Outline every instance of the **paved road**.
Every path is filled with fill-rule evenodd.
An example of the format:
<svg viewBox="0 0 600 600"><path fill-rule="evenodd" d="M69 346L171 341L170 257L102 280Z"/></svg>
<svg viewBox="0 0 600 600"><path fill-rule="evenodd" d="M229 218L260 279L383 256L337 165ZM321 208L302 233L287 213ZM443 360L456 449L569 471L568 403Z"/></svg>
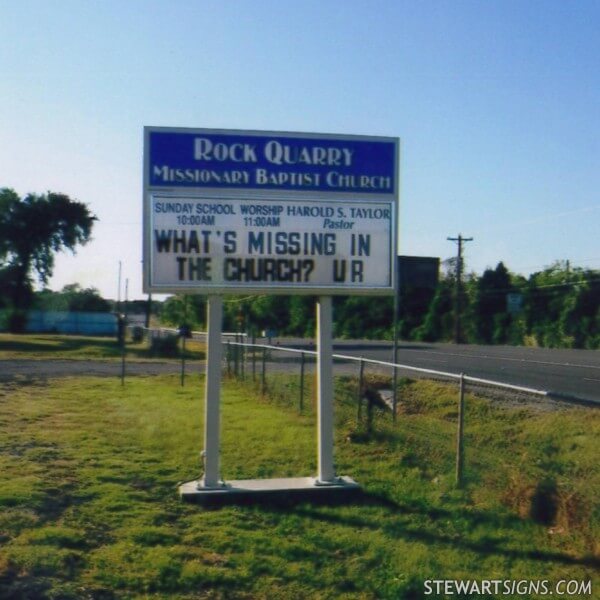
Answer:
<svg viewBox="0 0 600 600"><path fill-rule="evenodd" d="M594 402L600 404L600 351L560 350L530 348L441 344L400 343L397 360L401 364L459 374L463 372L470 376L548 391L554 395ZM0 380L9 380L19 376L50 377L73 375L101 375L118 377L120 373L120 362L57 360L53 361L29 360L0 360ZM334 353L387 361L392 361L392 347L389 342L356 341L335 341ZM161 363L127 363L127 375L141 374L176 373L181 369L178 360ZM314 345L304 339L276 339L279 345L314 350ZM188 374L202 372L205 365L193 360L186 369ZM346 368L355 373L355 366L347 363ZM286 368L283 362L280 368Z"/></svg>
<svg viewBox="0 0 600 600"><path fill-rule="evenodd" d="M547 391L557 395L600 403L600 351L490 346L414 343L399 343L398 363L413 366L458 374L462 372L471 376ZM333 352L385 361L392 361L392 347L390 342L356 341L335 341ZM279 339L280 344L308 348L311 344L298 340Z"/></svg>
<svg viewBox="0 0 600 600"><path fill-rule="evenodd" d="M48 379L58 377L81 376L102 376L118 378L121 374L121 361L91 360L66 360L58 359L54 360L36 359L7 359L0 361L0 381L9 381L23 379ZM166 362L141 362L127 361L125 372L126 376L139 375L174 374L181 372L181 363L177 360ZM199 361L188 361L186 365L186 374L190 375L204 372L204 364Z"/></svg>

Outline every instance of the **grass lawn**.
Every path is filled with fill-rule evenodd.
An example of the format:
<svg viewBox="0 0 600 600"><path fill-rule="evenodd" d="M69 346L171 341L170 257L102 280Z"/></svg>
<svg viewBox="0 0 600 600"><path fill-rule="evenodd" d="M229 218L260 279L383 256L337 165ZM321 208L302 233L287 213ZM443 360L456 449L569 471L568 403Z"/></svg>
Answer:
<svg viewBox="0 0 600 600"><path fill-rule="evenodd" d="M177 482L198 477L202 434L202 378L194 375L182 389L176 376L130 378L122 388L119 381L105 378L64 378L41 385L14 382L0 386L0 598L71 599L176 598L432 598L425 595L425 579L593 580L597 590L600 483L598 464L599 411L580 408L553 413L502 410L468 395L466 421L466 488L457 491L453 485L455 390L436 383L404 382L403 410L394 426L387 414L376 412L372 434L356 424L354 380L338 379L336 391L336 461L339 473L352 476L366 489L364 498L349 505L244 506L210 510L178 501ZM304 415L296 411L297 380L283 376L270 380L270 395L262 399L250 383L226 382L222 402L222 474L225 479L313 475L316 469L315 417L308 395Z"/></svg>
<svg viewBox="0 0 600 600"><path fill-rule="evenodd" d="M0 333L0 359L40 359L99 360L121 360L122 350L115 337L106 337L52 334L16 334ZM142 360L160 358L152 355L150 351L148 342L134 343L128 340L126 344L127 358ZM186 340L186 357L190 359L201 359L205 357L205 343L194 340Z"/></svg>

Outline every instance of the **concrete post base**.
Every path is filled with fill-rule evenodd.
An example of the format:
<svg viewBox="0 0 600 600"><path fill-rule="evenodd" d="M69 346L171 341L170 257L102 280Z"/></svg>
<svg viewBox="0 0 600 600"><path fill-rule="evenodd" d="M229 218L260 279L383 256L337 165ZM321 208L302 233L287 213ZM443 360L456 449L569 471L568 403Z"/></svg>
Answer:
<svg viewBox="0 0 600 600"><path fill-rule="evenodd" d="M214 506L230 504L243 504L251 502L272 501L293 501L312 500L325 502L330 501L348 500L357 495L361 490L360 486L355 481L348 477L338 477L331 483L324 483L310 477L298 478L238 480L226 482L222 487L208 488L204 487L197 481L193 481L182 484L179 488L180 497L185 501Z"/></svg>

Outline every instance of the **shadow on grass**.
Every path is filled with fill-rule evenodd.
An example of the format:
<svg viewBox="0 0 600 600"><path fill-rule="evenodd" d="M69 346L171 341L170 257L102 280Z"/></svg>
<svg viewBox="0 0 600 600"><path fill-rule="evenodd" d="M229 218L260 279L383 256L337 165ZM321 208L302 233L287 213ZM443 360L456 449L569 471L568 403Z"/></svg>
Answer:
<svg viewBox="0 0 600 600"><path fill-rule="evenodd" d="M120 359L122 355L122 348L116 338L111 336L101 337L89 336L50 334L46 335L36 335L24 334L22 338L16 335L12 335L7 340L0 336L0 352L15 354L14 359L28 359L30 355L45 356L49 358L78 359ZM126 357L130 359L181 359L180 347L176 348L173 356L164 356L151 350L147 341L139 343L128 341L125 347ZM187 348L185 355L186 360L200 360L204 358L204 352Z"/></svg>
<svg viewBox="0 0 600 600"><path fill-rule="evenodd" d="M0 350L12 352L25 353L35 352L51 354L59 352L76 354L85 350L96 349L107 356L116 356L120 355L120 347L114 337L98 337L62 336L54 334L45 339L42 336L26 337L19 339L0 340Z"/></svg>
<svg viewBox="0 0 600 600"><path fill-rule="evenodd" d="M464 538L426 530L418 524L412 525L394 517L400 515L418 515L428 518L432 524L439 520L461 521L468 524L469 531L481 525L488 525L492 531L502 528L518 527L524 523L522 519L509 515L501 515L490 512L465 510L450 510L418 504L398 503L382 496L363 492L355 505L377 507L387 510L391 521L384 524L360 517L320 512L316 507L299 506L295 507L295 515L329 524L383 531L389 538L433 544L440 544L482 555L498 555L513 559L529 560L582 566L596 568L600 568L600 558L592 556L578 558L567 554L551 551L507 548L502 545L506 540L492 540L472 541ZM282 507L271 507L276 511Z"/></svg>

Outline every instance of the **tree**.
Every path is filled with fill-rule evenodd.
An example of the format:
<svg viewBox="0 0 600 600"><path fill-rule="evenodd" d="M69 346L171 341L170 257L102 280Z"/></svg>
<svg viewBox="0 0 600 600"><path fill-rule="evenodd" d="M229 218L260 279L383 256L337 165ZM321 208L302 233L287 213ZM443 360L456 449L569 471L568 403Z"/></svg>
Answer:
<svg viewBox="0 0 600 600"><path fill-rule="evenodd" d="M56 292L46 289L40 292L35 295L34 307L44 310L88 312L110 312L111 308L110 302L104 299L96 288L92 287L83 289L78 283L65 285L60 292Z"/></svg>
<svg viewBox="0 0 600 600"><path fill-rule="evenodd" d="M415 338L420 341L432 341L447 340L451 339L453 334L454 314L453 297L455 285L453 276L449 275L440 279L426 315L422 324L415 331Z"/></svg>
<svg viewBox="0 0 600 600"><path fill-rule="evenodd" d="M311 296L297 295L290 298L289 309L289 323L287 329L287 333L291 335L303 337L314 337L316 325L316 315L315 306L316 298Z"/></svg>
<svg viewBox="0 0 600 600"><path fill-rule="evenodd" d="M507 311L506 297L508 293L513 291L510 275L508 270L501 261L494 269L486 269L477 283L476 297L472 307L472 318L475 331L475 341L486 344L493 343L506 343L511 319L510 315Z"/></svg>
<svg viewBox="0 0 600 600"><path fill-rule="evenodd" d="M575 269L571 276L571 287L566 293L558 323L563 345L568 347L596 349L598 345L598 328L600 312L600 282L594 277L593 272Z"/></svg>
<svg viewBox="0 0 600 600"><path fill-rule="evenodd" d="M362 338L381 339L391 339L393 331L393 299L389 297L338 296L334 300L334 332L336 336L352 339Z"/></svg>
<svg viewBox="0 0 600 600"><path fill-rule="evenodd" d="M193 329L200 329L204 327L206 310L206 301L205 297L198 295L186 295L182 294L169 297L163 304L161 309L160 318L162 323L175 327L179 327L185 324L189 326Z"/></svg>
<svg viewBox="0 0 600 600"><path fill-rule="evenodd" d="M573 288L572 274L569 263L557 260L554 264L540 272L534 273L530 276L525 289L525 301L527 329L539 345L547 347L563 347L568 344L561 329L561 315L564 309L567 296L571 293Z"/></svg>
<svg viewBox="0 0 600 600"><path fill-rule="evenodd" d="M77 245L86 243L90 240L93 224L97 220L85 204L71 199L65 194L49 192L45 194L29 194L21 199L13 189L3 188L0 192L0 268L3 280L7 280L7 289L14 316L21 314L21 318L14 319L12 329L21 329L24 324L22 317L23 311L30 306L32 299L33 271L42 284L46 285L53 272L55 253L67 248L74 252Z"/></svg>

